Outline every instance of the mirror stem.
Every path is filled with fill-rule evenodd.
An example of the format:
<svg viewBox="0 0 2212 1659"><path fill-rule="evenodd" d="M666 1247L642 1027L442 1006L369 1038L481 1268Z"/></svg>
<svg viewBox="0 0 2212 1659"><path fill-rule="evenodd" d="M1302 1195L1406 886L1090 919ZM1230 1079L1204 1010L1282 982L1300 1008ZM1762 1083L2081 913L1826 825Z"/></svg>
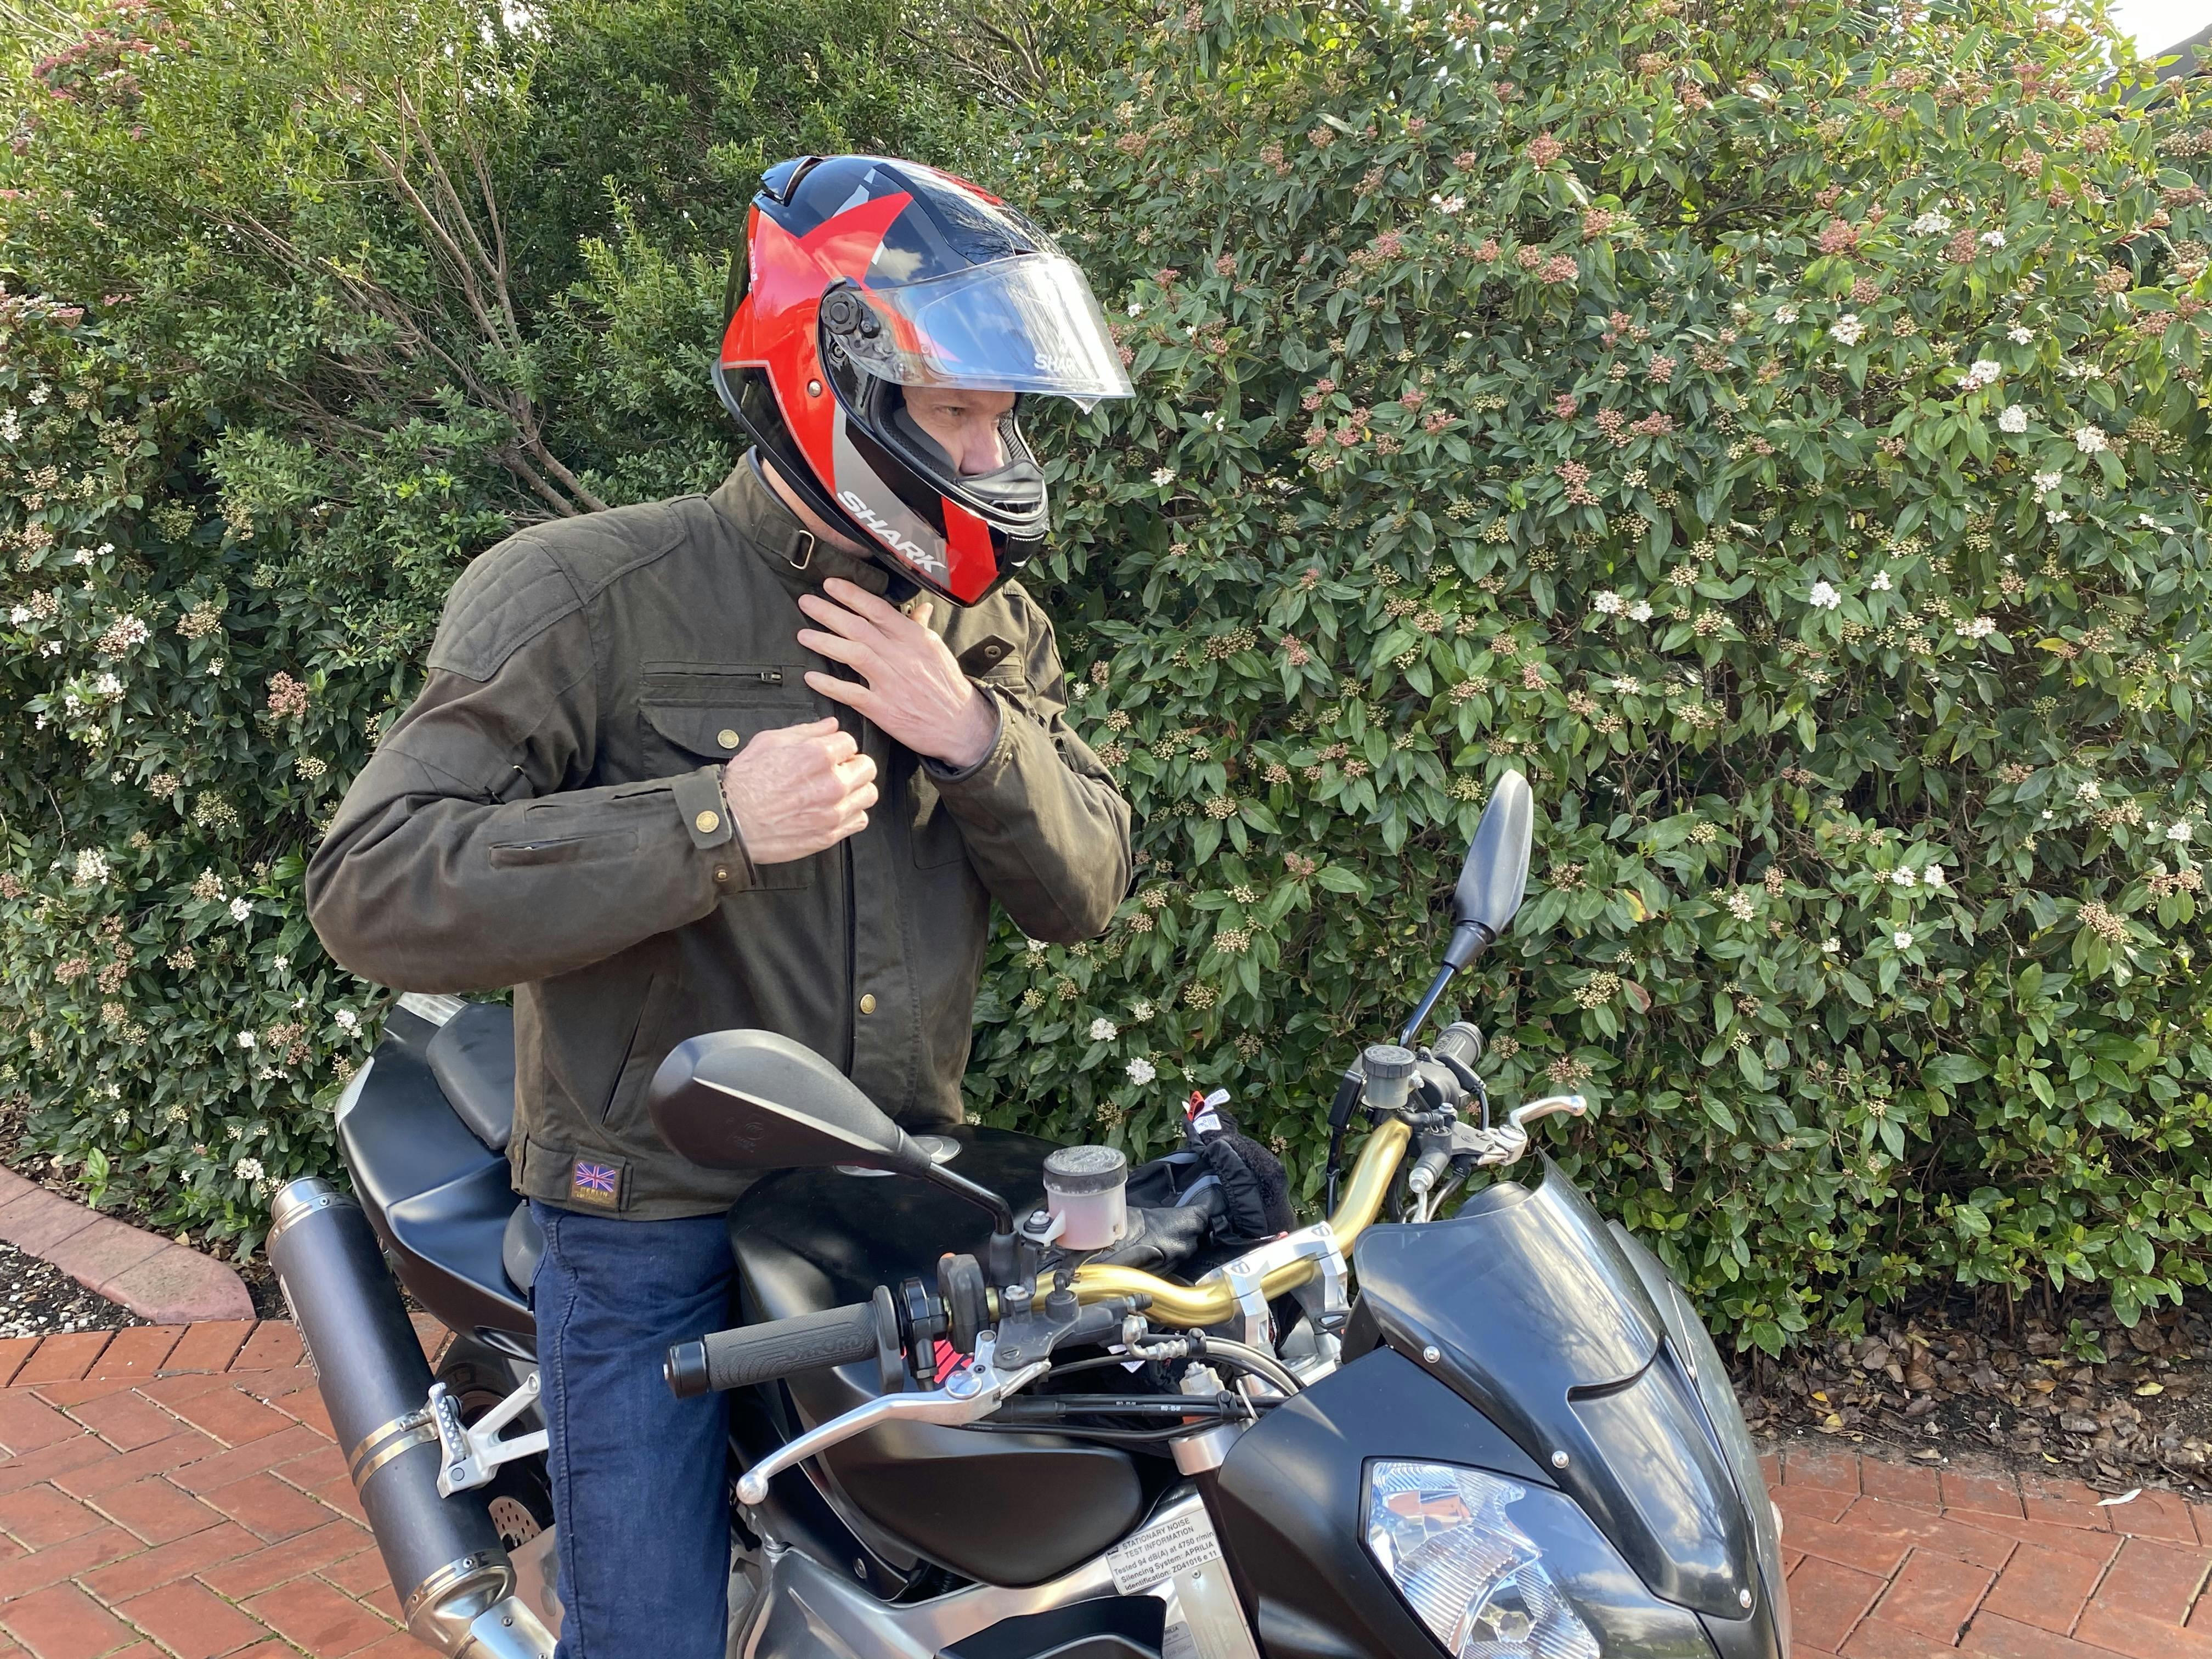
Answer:
<svg viewBox="0 0 2212 1659"><path fill-rule="evenodd" d="M1425 1024L1454 975L1496 939L1498 934L1484 922L1467 920L1456 925L1444 953L1443 964L1400 1035L1400 1046L1413 1048L1415 1036Z"/></svg>
<svg viewBox="0 0 2212 1659"><path fill-rule="evenodd" d="M1011 1236L1015 1231L1010 1205L1002 1196L932 1161L926 1170L913 1171L964 1200L988 1211L993 1215L994 1233Z"/></svg>
<svg viewBox="0 0 2212 1659"><path fill-rule="evenodd" d="M1412 1048L1418 1033L1426 1023L1456 969L1449 961L1441 967L1418 1005L1399 1037L1400 1047Z"/></svg>

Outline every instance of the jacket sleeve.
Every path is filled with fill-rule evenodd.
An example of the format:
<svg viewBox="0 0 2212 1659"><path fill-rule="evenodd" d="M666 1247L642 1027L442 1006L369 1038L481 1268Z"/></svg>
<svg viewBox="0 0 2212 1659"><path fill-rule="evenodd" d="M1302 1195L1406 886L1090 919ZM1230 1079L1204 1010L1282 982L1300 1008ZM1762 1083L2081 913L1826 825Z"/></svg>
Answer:
<svg viewBox="0 0 2212 1659"><path fill-rule="evenodd" d="M669 779L577 788L596 763L599 684L587 622L561 568L544 550L514 542L483 555L455 586L430 654L428 683L354 781L305 875L308 915L331 956L353 973L401 990L457 992L498 988L570 972L710 913L723 894L750 885L755 872L726 817L715 765Z"/></svg>
<svg viewBox="0 0 2212 1659"><path fill-rule="evenodd" d="M1127 890L1131 873L1130 812L1105 767L1066 722L1064 674L1049 623L1025 596L1014 590L1025 627L1024 686L982 683L1000 704L1000 732L992 748L977 765L957 774L933 769L933 782L961 830L969 858L988 889L1029 936L1067 943L1103 933Z"/></svg>

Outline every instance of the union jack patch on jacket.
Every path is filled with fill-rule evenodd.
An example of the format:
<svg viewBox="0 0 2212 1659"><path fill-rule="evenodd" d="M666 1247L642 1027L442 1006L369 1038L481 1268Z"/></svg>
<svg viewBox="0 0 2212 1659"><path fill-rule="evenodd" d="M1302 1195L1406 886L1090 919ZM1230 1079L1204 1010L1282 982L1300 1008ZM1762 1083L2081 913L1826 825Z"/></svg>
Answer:
<svg viewBox="0 0 2212 1659"><path fill-rule="evenodd" d="M574 1201L610 1209L619 1208L623 1170L619 1164L579 1159L573 1162L569 1194Z"/></svg>

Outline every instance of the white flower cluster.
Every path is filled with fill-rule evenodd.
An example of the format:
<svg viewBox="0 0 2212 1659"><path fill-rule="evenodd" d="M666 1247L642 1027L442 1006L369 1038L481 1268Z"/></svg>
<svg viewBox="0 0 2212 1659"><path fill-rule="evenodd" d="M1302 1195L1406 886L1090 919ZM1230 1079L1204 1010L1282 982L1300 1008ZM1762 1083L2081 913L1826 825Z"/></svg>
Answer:
<svg viewBox="0 0 2212 1659"><path fill-rule="evenodd" d="M1946 235L1952 228L1952 221L1940 211L1931 210L1922 214L1911 222L1910 228L1912 233L1923 235Z"/></svg>
<svg viewBox="0 0 2212 1659"><path fill-rule="evenodd" d="M2092 425L2084 425L2075 429L2071 436L2078 450L2086 454L2103 453L2110 448L2109 438L2101 428Z"/></svg>
<svg viewBox="0 0 2212 1659"><path fill-rule="evenodd" d="M1140 1056L1128 1060L1126 1067L1127 1074L1132 1083L1140 1086L1151 1084L1157 1077L1156 1068L1148 1059Z"/></svg>
<svg viewBox="0 0 2212 1659"><path fill-rule="evenodd" d="M1785 304L1777 308L1774 314L1775 321L1785 326L1793 325L1800 319L1800 309L1796 304Z"/></svg>
<svg viewBox="0 0 2212 1659"><path fill-rule="evenodd" d="M262 1179L264 1172L263 1165L256 1158L247 1157L239 1160L234 1167L234 1172L238 1179L250 1182L257 1182Z"/></svg>
<svg viewBox="0 0 2212 1659"><path fill-rule="evenodd" d="M2057 471L2039 471L2033 475L2032 482L2036 491L2039 494L2050 493L2060 489L2063 476Z"/></svg>
<svg viewBox="0 0 2212 1659"><path fill-rule="evenodd" d="M1869 584L1872 590L1879 592L1887 592L1892 589L1893 582L1888 572L1885 570L1876 571Z"/></svg>
<svg viewBox="0 0 2212 1659"><path fill-rule="evenodd" d="M244 922L252 915L252 905L243 896L232 899L228 908L230 915L234 921Z"/></svg>
<svg viewBox="0 0 2212 1659"><path fill-rule="evenodd" d="M110 866L105 854L95 849L84 849L77 853L75 862L75 881L78 885L93 886L103 884L110 878Z"/></svg>
<svg viewBox="0 0 2212 1659"><path fill-rule="evenodd" d="M1840 316L1829 330L1831 335L1840 344L1847 348L1856 345L1863 338L1866 331L1865 325L1856 313L1846 313Z"/></svg>
<svg viewBox="0 0 2212 1659"><path fill-rule="evenodd" d="M1814 608L1832 611L1837 609L1841 604L1841 595L1837 588L1826 580L1819 580L1813 584L1808 596L1808 601Z"/></svg>
<svg viewBox="0 0 2212 1659"><path fill-rule="evenodd" d="M1111 1020L1103 1018L1094 1019L1090 1028L1089 1034L1091 1041L1100 1042L1111 1042L1118 1036L1118 1029Z"/></svg>
<svg viewBox="0 0 2212 1659"><path fill-rule="evenodd" d="M1595 611L1601 615L1612 615L1620 613L1624 608L1624 603L1618 592L1612 590L1601 590L1594 595L1592 603Z"/></svg>
<svg viewBox="0 0 2212 1659"><path fill-rule="evenodd" d="M9 621L13 627L21 628L35 621L33 614L27 605L16 605L9 611Z"/></svg>
<svg viewBox="0 0 2212 1659"><path fill-rule="evenodd" d="M236 1036L237 1046L242 1049L251 1051L257 1046L258 1037L254 1030L240 1030Z"/></svg>
<svg viewBox="0 0 2212 1659"><path fill-rule="evenodd" d="M1996 624L1993 619L1986 616L1977 616L1970 619L1958 622L1954 625L1954 631L1958 636L1972 640L1984 639L1996 631Z"/></svg>
<svg viewBox="0 0 2212 1659"><path fill-rule="evenodd" d="M2022 345L2033 343L2035 338L2033 331L2023 325L2015 324L2008 330L2007 337L2014 343Z"/></svg>
<svg viewBox="0 0 2212 1659"><path fill-rule="evenodd" d="M1739 890L1729 896L1727 901L1727 908L1731 915L1740 920L1751 920L1755 912L1755 902L1747 890Z"/></svg>
<svg viewBox="0 0 2212 1659"><path fill-rule="evenodd" d="M1963 390L1972 391L1994 384L2002 374L2002 365L1992 360L1977 358L1961 377L1960 385Z"/></svg>
<svg viewBox="0 0 2212 1659"><path fill-rule="evenodd" d="M2025 406L2014 404L2007 407L1999 414L1998 423L2002 431L2011 434L2021 434L2026 432L2028 423L2028 412Z"/></svg>
<svg viewBox="0 0 2212 1659"><path fill-rule="evenodd" d="M93 689L95 694L103 696L118 696L123 690L122 681L111 671L97 676Z"/></svg>
<svg viewBox="0 0 2212 1659"><path fill-rule="evenodd" d="M1981 234L1978 239L1981 246L1993 250L2003 248L2007 244L2007 238L2004 231L1993 229Z"/></svg>

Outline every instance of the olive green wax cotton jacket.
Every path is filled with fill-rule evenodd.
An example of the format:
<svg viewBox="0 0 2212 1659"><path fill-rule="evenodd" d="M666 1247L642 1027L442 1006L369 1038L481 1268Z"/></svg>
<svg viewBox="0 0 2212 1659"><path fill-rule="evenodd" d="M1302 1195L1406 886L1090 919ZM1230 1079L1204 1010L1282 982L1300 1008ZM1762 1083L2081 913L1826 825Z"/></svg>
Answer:
<svg viewBox="0 0 2212 1659"><path fill-rule="evenodd" d="M706 1031L753 1026L787 1034L839 1065L870 1097L910 1127L956 1122L994 897L1032 938L1071 942L1103 931L1129 882L1128 810L1103 766L1065 721L1064 677L1049 623L1015 583L969 609L935 605L933 625L999 708L998 738L981 763L958 773L921 760L854 712L807 688L805 670L851 672L799 647L799 597L833 574L883 591L882 572L811 538L748 458L714 494L607 511L526 529L474 560L451 592L428 658L428 681L354 781L306 874L309 915L331 957L356 974L404 991L515 989L516 1120L508 1153L518 1191L562 1206L649 1218L710 1213L729 1204L750 1177L696 1167L660 1141L644 1108L647 1080L678 1042ZM795 862L755 866L720 798L720 767L757 733L834 714L877 764L880 799L863 831Z"/></svg>

